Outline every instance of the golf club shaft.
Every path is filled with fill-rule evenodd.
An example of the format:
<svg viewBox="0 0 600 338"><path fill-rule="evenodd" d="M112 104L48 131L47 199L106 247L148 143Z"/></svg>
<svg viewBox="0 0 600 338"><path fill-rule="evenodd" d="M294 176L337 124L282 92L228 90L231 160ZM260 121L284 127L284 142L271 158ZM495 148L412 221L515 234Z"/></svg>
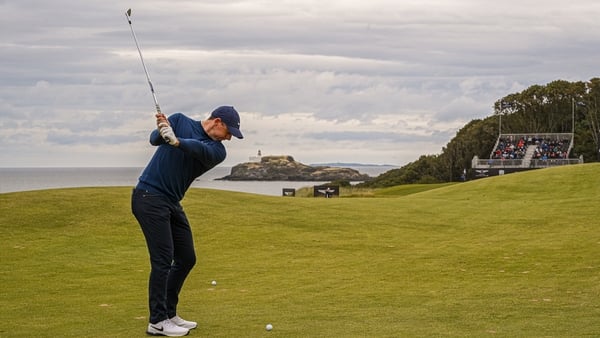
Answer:
<svg viewBox="0 0 600 338"><path fill-rule="evenodd" d="M157 114L162 114L156 95L154 88L152 83L140 48L138 42L135 32L134 32L131 20L131 9L128 9L125 13L129 24L134 41L139 54L142 65L149 85L155 105L156 110Z"/></svg>

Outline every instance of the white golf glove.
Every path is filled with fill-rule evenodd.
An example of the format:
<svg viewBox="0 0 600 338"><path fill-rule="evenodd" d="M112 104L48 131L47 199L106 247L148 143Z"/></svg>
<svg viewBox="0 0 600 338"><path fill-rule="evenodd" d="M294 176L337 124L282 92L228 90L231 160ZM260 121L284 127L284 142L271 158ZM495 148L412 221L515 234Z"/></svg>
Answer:
<svg viewBox="0 0 600 338"><path fill-rule="evenodd" d="M177 146L179 142L173 131L171 127L167 125L168 126L162 126L159 130L160 134L166 142L170 144L170 145Z"/></svg>

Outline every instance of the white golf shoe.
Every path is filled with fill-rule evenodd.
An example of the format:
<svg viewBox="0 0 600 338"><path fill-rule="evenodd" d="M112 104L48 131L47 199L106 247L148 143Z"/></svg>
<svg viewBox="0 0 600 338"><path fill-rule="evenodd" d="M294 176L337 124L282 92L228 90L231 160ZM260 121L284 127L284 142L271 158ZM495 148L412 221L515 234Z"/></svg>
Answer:
<svg viewBox="0 0 600 338"><path fill-rule="evenodd" d="M189 329L189 330L194 329L197 327L197 323L192 321L187 321L176 315L175 317L171 318L170 319L171 322L180 327L184 328Z"/></svg>
<svg viewBox="0 0 600 338"><path fill-rule="evenodd" d="M189 334L189 330L183 327L177 325L170 320L167 319L160 322L154 324L150 323L148 326L146 333L153 336L165 336L174 337L185 336Z"/></svg>

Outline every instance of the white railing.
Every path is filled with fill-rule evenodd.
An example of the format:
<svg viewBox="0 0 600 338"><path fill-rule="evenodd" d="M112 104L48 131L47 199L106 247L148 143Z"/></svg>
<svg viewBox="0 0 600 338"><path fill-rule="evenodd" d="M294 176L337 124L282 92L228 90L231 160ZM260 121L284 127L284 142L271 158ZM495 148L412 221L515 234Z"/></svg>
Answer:
<svg viewBox="0 0 600 338"><path fill-rule="evenodd" d="M472 168L539 168L555 166L575 164L583 164L583 157L576 159L548 159L544 160L538 159L531 159L529 165L526 165L525 161L521 160L501 159L479 159L476 155L472 161Z"/></svg>

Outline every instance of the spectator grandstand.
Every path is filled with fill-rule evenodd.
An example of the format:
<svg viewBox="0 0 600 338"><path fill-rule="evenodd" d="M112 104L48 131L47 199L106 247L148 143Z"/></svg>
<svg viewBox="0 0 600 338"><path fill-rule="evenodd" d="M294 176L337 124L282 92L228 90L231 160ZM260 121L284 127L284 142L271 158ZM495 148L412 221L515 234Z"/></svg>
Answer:
<svg viewBox="0 0 600 338"><path fill-rule="evenodd" d="M510 172L554 166L583 163L583 158L569 158L573 145L573 134L569 133L547 133L541 134L537 134L501 134L498 138L489 159L479 159L476 155L473 159L472 164L472 168L477 170L478 173L482 173L484 169L488 169L485 176L493 175L494 173L488 173L489 170L502 170L499 174L503 174L505 169L514 169Z"/></svg>

